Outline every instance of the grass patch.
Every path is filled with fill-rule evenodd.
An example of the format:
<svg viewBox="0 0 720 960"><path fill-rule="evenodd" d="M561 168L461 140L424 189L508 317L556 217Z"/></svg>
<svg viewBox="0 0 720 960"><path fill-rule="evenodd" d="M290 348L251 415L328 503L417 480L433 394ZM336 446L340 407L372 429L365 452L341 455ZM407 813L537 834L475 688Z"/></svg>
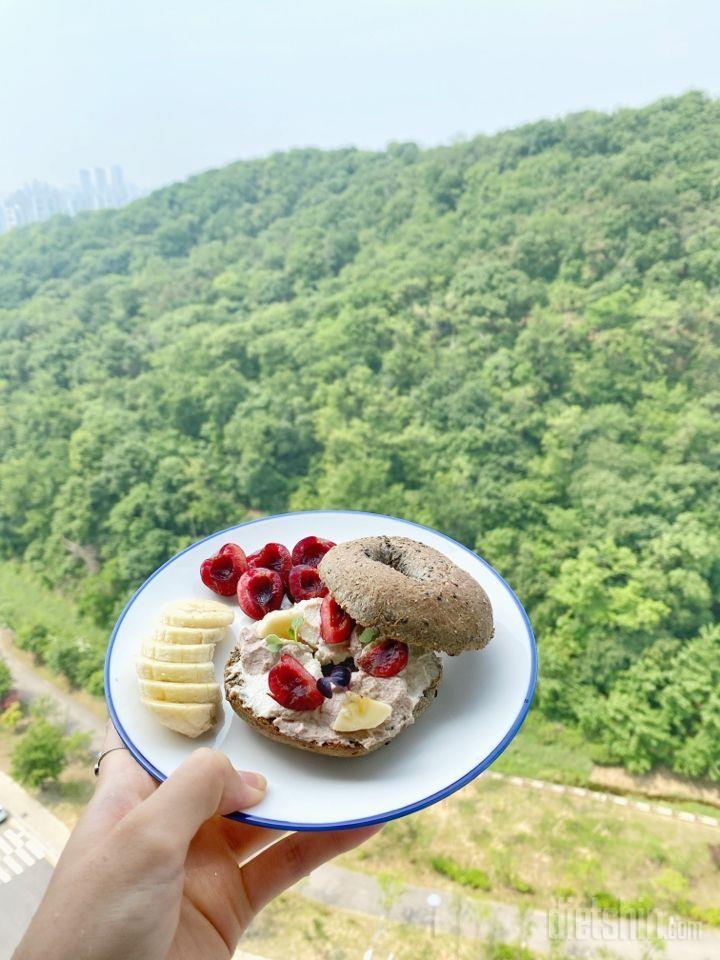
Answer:
<svg viewBox="0 0 720 960"><path fill-rule="evenodd" d="M505 774L582 786L588 785L593 763L591 748L577 730L548 720L535 710L531 710L518 735L493 765L493 769Z"/></svg>
<svg viewBox="0 0 720 960"><path fill-rule="evenodd" d="M390 824L359 851L342 856L342 865L375 875L387 871L403 877L412 876L412 883L457 893L460 889L516 905L550 909L558 898L581 905L590 903L599 891L608 894L607 906L613 911L638 913L652 907L662 912L700 919L695 912L717 909L717 829L699 824L691 824L588 798L531 789L505 781L481 777L457 794L406 819ZM705 922L712 922L713 914L709 913Z"/></svg>

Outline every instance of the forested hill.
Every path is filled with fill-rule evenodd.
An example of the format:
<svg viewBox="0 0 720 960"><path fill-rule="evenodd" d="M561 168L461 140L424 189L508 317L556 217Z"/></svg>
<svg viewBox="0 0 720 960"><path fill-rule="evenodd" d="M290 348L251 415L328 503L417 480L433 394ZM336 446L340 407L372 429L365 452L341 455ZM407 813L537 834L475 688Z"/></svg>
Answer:
<svg viewBox="0 0 720 960"><path fill-rule="evenodd" d="M156 193L120 211L82 215L15 232L0 241L1 406L0 533L3 555L25 562L76 597L85 613L107 626L132 589L159 563L189 541L248 516L305 507L349 507L389 512L436 526L484 554L511 580L531 613L541 645L540 707L547 715L579 722L603 755L642 770L656 762L720 779L720 544L720 348L720 104L695 93L611 115L585 113L431 151L396 143L382 153L302 150L226 167ZM98 652L79 645L71 670L82 682L97 677Z"/></svg>

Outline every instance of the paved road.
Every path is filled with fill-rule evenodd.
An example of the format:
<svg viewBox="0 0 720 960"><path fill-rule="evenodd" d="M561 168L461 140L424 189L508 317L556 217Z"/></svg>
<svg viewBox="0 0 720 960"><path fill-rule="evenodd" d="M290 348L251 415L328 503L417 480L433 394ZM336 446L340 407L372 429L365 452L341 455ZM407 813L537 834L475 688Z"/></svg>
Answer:
<svg viewBox="0 0 720 960"><path fill-rule="evenodd" d="M434 923L437 931L470 938L517 943L522 930L524 943L533 953L550 954L557 931L564 930L566 934L560 944L567 955L575 957L596 957L604 950L623 960L643 960L647 955L647 941L641 937L642 925L608 919L602 915L592 918L586 913L564 914L534 910L521 912L507 904L470 898L407 884L392 898L387 897L374 877L328 864L315 871L295 889L304 897L331 906L336 906L398 921L432 928ZM685 927L661 928L659 932L666 943L667 960L716 960L720 955L720 933L697 926L691 931ZM434 893L441 899L434 916L427 897Z"/></svg>
<svg viewBox="0 0 720 960"><path fill-rule="evenodd" d="M19 657L12 642L12 633L6 629L0 629L0 653L11 670L15 687L23 700L28 702L37 697L48 697L58 703L68 726L74 730L79 730L89 733L91 737L91 746L93 750L98 750L102 742L104 733L104 722L94 713L79 703L70 695L43 677Z"/></svg>
<svg viewBox="0 0 720 960"><path fill-rule="evenodd" d="M0 960L9 960L24 932L42 897L52 873L52 867L47 860L44 846L24 825L11 817L0 829Z"/></svg>

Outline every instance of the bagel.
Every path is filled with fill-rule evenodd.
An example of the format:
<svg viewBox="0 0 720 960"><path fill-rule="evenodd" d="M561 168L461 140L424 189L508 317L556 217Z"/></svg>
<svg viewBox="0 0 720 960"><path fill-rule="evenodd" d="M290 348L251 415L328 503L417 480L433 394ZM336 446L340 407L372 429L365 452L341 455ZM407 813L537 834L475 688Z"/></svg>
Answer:
<svg viewBox="0 0 720 960"><path fill-rule="evenodd" d="M405 537L373 536L340 543L328 551L319 564L319 574L337 603L358 623L376 630L378 640L387 637L452 655L485 647L494 633L492 608L486 593L475 579L434 548Z"/></svg>

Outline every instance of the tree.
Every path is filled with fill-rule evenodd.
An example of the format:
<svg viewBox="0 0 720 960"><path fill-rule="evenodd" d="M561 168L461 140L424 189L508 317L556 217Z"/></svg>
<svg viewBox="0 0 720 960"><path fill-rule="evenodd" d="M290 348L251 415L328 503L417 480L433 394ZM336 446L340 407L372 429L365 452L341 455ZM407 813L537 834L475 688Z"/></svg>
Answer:
<svg viewBox="0 0 720 960"><path fill-rule="evenodd" d="M397 143L384 152L299 150L228 166L156 192L124 209L50 220L0 237L0 593L13 565L19 600L7 621L24 647L84 690L100 692L107 631L136 586L186 543L245 517L311 507L361 508L403 516L439 528L484 555L508 577L528 609L541 647L538 710L581 728L605 754L640 769L663 762L680 772L718 777L716 697L708 696L702 723L695 703L703 684L679 658L678 644L700 653L698 637L717 619L720 590L720 286L718 156L720 149L720 102L693 94L610 115L585 113L430 150ZM64 607L25 603L42 588L62 591Z"/></svg>
<svg viewBox="0 0 720 960"><path fill-rule="evenodd" d="M22 783L36 788L47 781L56 781L67 764L66 739L61 729L41 716L32 721L26 732L13 749L11 761L11 770L13 777Z"/></svg>

